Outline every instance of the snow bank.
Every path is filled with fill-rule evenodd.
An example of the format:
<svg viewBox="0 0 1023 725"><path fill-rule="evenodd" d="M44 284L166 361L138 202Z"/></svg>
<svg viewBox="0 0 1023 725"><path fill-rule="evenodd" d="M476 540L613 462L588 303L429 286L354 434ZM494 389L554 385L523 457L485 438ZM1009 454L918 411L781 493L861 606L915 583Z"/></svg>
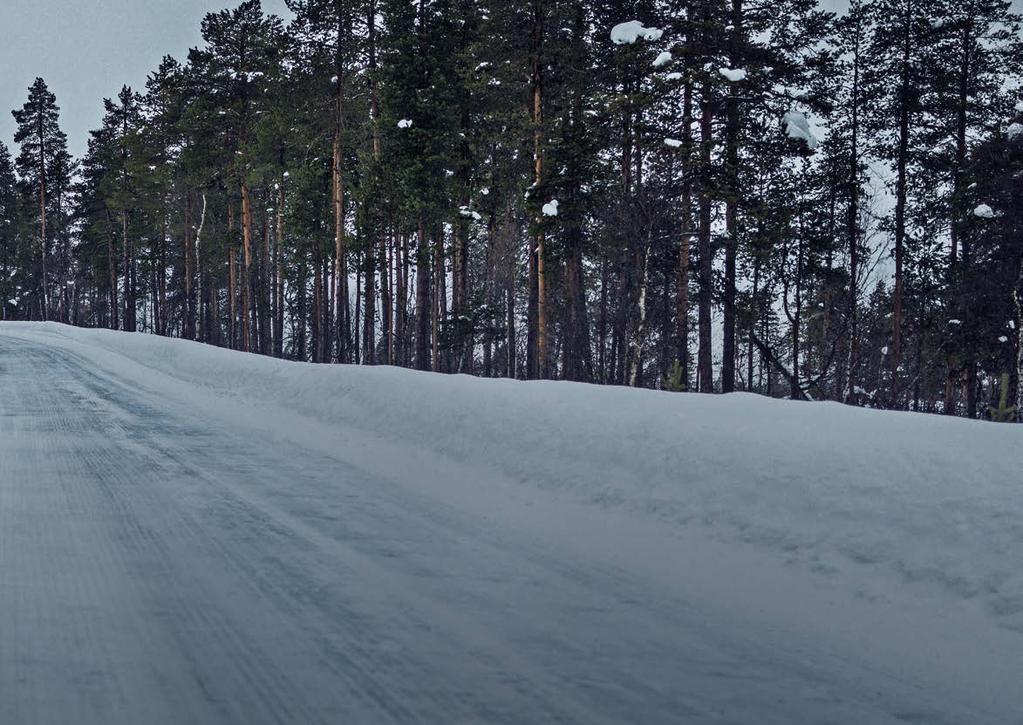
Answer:
<svg viewBox="0 0 1023 725"><path fill-rule="evenodd" d="M57 325L3 323L0 335L33 339L65 350L142 387L175 396L172 378L199 387L210 410L223 403L253 406L253 414L275 421L273 410L289 411L340 430L348 428L427 448L449 459L494 471L529 492L565 498L713 540L749 545L826 579L869 574L928 600L937 597L974 605L1003 626L1023 631L1023 427L916 414L873 411L828 403L793 403L750 395L706 396L556 382L522 382L441 375L384 367L321 366L281 361L147 335L80 330Z"/></svg>

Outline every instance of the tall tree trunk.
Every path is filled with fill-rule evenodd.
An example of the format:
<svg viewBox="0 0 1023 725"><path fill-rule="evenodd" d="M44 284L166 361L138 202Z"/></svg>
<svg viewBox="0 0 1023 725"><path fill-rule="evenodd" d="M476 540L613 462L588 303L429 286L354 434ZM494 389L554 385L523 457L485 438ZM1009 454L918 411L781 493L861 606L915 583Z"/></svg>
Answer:
<svg viewBox="0 0 1023 725"><path fill-rule="evenodd" d="M114 240L113 224L108 210L107 219L108 223L107 246L107 259L109 279L109 288L110 328L116 330L120 328L119 314L118 285L118 263Z"/></svg>
<svg viewBox="0 0 1023 725"><path fill-rule="evenodd" d="M534 193L541 193L544 176L544 150L543 83L544 13L543 0L532 0L532 35L533 49L531 69L532 102L531 109L533 129L534 155ZM544 199L534 199L536 210L534 247L536 287L536 359L533 377L546 378L550 376L549 365L550 361L548 319L547 262L546 237L544 226L544 217L541 209Z"/></svg>
<svg viewBox="0 0 1023 725"><path fill-rule="evenodd" d="M251 350L252 272L252 218L250 192L247 182L241 182L241 199L243 251L242 298L241 325L241 350L247 352Z"/></svg>
<svg viewBox="0 0 1023 725"><path fill-rule="evenodd" d="M738 209L740 192L738 167L739 163L738 155L741 129L738 87L733 82L730 86L726 115L725 140L725 162L727 181L726 212L726 239L724 247L725 258L723 300L723 331L721 385L723 394L735 391L736 333L736 260L738 249ZM736 68L742 65L741 45L744 41L742 0L732 0L731 5L732 24L731 67Z"/></svg>
<svg viewBox="0 0 1023 725"><path fill-rule="evenodd" d="M417 240L416 277L416 336L415 365L417 369L428 370L432 369L431 344L433 300L431 294L430 280L431 276L431 259L430 250L426 237L425 222L421 216L418 221Z"/></svg>
<svg viewBox="0 0 1023 725"><path fill-rule="evenodd" d="M333 199L335 230L335 272L339 286L336 302L337 307L335 315L338 326L337 341L339 360L348 363L350 331L348 324L348 309L346 251L344 221L344 184L342 175L341 114L340 95L338 99L338 120L333 147Z"/></svg>
<svg viewBox="0 0 1023 725"><path fill-rule="evenodd" d="M903 44L900 73L899 116L899 132L896 164L897 168L894 241L895 245L894 253L895 271L892 324L893 328L891 356L891 406L899 406L900 367L902 360L903 330L904 262L906 227L910 114L910 83L913 24L913 0L905 0L903 24Z"/></svg>
<svg viewBox="0 0 1023 725"><path fill-rule="evenodd" d="M694 231L692 212L692 177L695 165L693 153L694 143L692 127L693 115L693 84L691 70L687 63L683 93L683 156L681 196L681 237L679 247L677 278L676 317L676 358L680 364L682 385L685 390L689 390L690 369L689 342L689 293L691 248Z"/></svg>
<svg viewBox="0 0 1023 725"><path fill-rule="evenodd" d="M409 262L409 235L402 233L399 238L397 280L396 325L397 363L402 366L411 366L408 322Z"/></svg>
<svg viewBox="0 0 1023 725"><path fill-rule="evenodd" d="M195 269L195 260L193 218L193 195L191 191L186 191L185 198L184 247L184 256L183 289L184 295L182 336L188 340L194 340L196 336L196 317L194 285Z"/></svg>
<svg viewBox="0 0 1023 725"><path fill-rule="evenodd" d="M41 263L41 319L46 322L49 318L48 266L47 261L48 252L47 235L47 215L46 211L47 197L47 174L45 156L46 141L43 123L43 114L40 110L38 117L39 166L38 170L39 178L40 245Z"/></svg>
<svg viewBox="0 0 1023 725"><path fill-rule="evenodd" d="M968 114L974 43L975 0L963 0L964 21L962 25L962 50L959 62L959 72L957 93L955 149L950 231L950 265L951 295L958 302L960 286L970 263L970 252L967 238L961 233L965 214L964 205L965 197L964 178L966 169L968 148L967 143L969 120ZM977 365L975 353L968 351L961 367L966 398L966 417L977 418ZM957 367L957 361L952 361L950 368ZM957 262L957 254L961 254L961 261Z"/></svg>
<svg viewBox="0 0 1023 725"><path fill-rule="evenodd" d="M698 324L699 330L698 366L699 392L714 393L712 358L711 314L713 287L713 253L711 228L712 206L710 177L713 141L712 136L712 112L709 83L704 82L701 94L700 145L701 154L700 161L701 181L699 189L699 274Z"/></svg>
<svg viewBox="0 0 1023 725"><path fill-rule="evenodd" d="M848 313L850 336L846 401L853 402L856 398L859 361L858 287L859 281L859 205L860 183L859 118L860 94L860 31L857 27L853 50L853 76L850 100L851 106L851 137L849 153L849 206L847 226L850 277L849 282Z"/></svg>
<svg viewBox="0 0 1023 725"><path fill-rule="evenodd" d="M284 265L283 242L285 230L284 212L285 208L285 196L283 179L278 185L275 244L276 249L275 322L274 338L275 346L275 355L283 358L284 348L283 344L284 330Z"/></svg>

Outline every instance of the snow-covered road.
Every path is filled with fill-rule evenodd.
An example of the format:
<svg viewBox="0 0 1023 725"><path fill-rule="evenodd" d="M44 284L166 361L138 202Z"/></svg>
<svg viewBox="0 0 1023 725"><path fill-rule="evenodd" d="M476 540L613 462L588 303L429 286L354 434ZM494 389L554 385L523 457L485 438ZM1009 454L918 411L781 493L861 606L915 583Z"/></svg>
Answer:
<svg viewBox="0 0 1023 725"><path fill-rule="evenodd" d="M943 596L870 595L887 579L854 569L841 583L763 551L660 525L612 507L589 506L539 486L525 488L470 463L340 426L304 419L276 406L211 400L206 391L115 354L101 353L45 327L0 326L0 723L49 725L337 723L757 723L1023 723L1023 638L974 607Z"/></svg>

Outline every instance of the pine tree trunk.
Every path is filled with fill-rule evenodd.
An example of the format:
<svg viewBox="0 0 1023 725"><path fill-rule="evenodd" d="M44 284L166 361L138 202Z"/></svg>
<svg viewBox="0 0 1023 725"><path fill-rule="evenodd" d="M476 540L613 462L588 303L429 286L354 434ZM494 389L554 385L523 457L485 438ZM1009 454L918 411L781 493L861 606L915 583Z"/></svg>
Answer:
<svg viewBox="0 0 1023 725"><path fill-rule="evenodd" d="M427 240L424 220L420 217L418 223L417 242L416 277L416 336L415 365L418 370L428 370L432 369L431 344L431 338L432 328L431 321L433 306L430 284L431 272L431 259L430 250Z"/></svg>
<svg viewBox="0 0 1023 725"><path fill-rule="evenodd" d="M739 90L735 84L731 84L726 114L725 143L725 162L727 179L725 258L723 300L723 330L721 384L722 393L730 393L735 391L736 333L736 260L738 249L738 210L740 191L739 187L738 156L741 128L739 101ZM740 45L743 41L743 11L742 0L731 0L732 27L731 68L741 67Z"/></svg>
<svg viewBox="0 0 1023 725"><path fill-rule="evenodd" d="M40 244L41 264L41 292L42 296L41 311L41 319L47 322L49 313L48 270L47 259L48 254L47 233L47 216L46 212L47 196L47 177L45 157L45 135L43 127L43 115L40 111L38 118L39 165L38 169L39 179Z"/></svg>
<svg viewBox="0 0 1023 725"><path fill-rule="evenodd" d="M184 247L183 254L184 258L183 287L184 300L182 338L189 340L194 340L196 336L196 326L194 289L195 263L193 219L193 196L190 191L186 191L185 198L184 235Z"/></svg>
<svg viewBox="0 0 1023 725"><path fill-rule="evenodd" d="M894 251L895 274L893 297L891 368L891 405L897 408L901 394L899 388L903 338L904 254L906 230L906 211L908 191L909 117L913 6L913 0L905 0L905 11L902 27L903 37L899 105L899 129L897 158Z"/></svg>
<svg viewBox="0 0 1023 725"><path fill-rule="evenodd" d="M109 278L109 290L110 324L111 329L117 330L120 326L119 315L118 282L118 264L111 218L108 211L107 216L108 227L107 242L107 259Z"/></svg>
<svg viewBox="0 0 1023 725"><path fill-rule="evenodd" d="M846 401L855 402L859 361L858 287L859 281L859 212L860 174L859 125L860 85L860 38L858 30L855 37L853 53L853 74L851 94L851 138L849 156L849 207L847 225L849 264L849 276L848 316L850 335Z"/></svg>
<svg viewBox="0 0 1023 725"><path fill-rule="evenodd" d="M538 274L538 256L534 238L527 238L527 262L528 266L527 273L528 292L527 305L527 340L525 377L530 380L537 379L539 375L538 355L539 351L538 336L538 293L539 289Z"/></svg>
<svg viewBox="0 0 1023 725"><path fill-rule="evenodd" d="M536 305L535 359L531 377L546 378L550 376L549 365L550 361L548 319L547 256L544 218L541 210L543 199L533 199L536 210L534 247L535 263ZM532 0L532 34L533 50L531 71L532 101L531 110L533 129L534 157L534 194L540 194L544 178L544 149L543 80L544 13L543 0Z"/></svg>
<svg viewBox="0 0 1023 725"><path fill-rule="evenodd" d="M247 183L243 182L241 186L241 202L243 242L243 272L241 282L242 288L241 331L241 350L247 352L252 349L251 343L252 277L251 269L252 265L252 219L250 193Z"/></svg>
<svg viewBox="0 0 1023 725"><path fill-rule="evenodd" d="M699 235L698 239L700 260L699 271L698 329L699 337L698 360L698 379L699 391L705 393L714 393L712 358L711 314L713 287L713 254L711 230L712 204L709 176L711 172L712 140L712 114L709 84L705 83L702 90L700 127L701 137L701 156L700 160L701 180L699 191Z"/></svg>
<svg viewBox="0 0 1023 725"><path fill-rule="evenodd" d="M965 0L965 21L962 25L962 45L957 92L956 123L956 139L951 210L950 237L951 251L950 268L951 290L954 298L958 298L960 286L970 262L970 252L967 238L962 233L962 226L965 215L964 205L965 197L964 179L967 161L968 116L974 37L975 5L973 0ZM964 363L961 367L966 401L966 417L977 418L977 362L973 352L968 350ZM961 256L961 260L957 266L957 249Z"/></svg>
<svg viewBox="0 0 1023 725"><path fill-rule="evenodd" d="M396 327L397 361L400 366L412 366L409 353L410 345L408 322L408 302L410 265L409 238L407 234L401 234L399 239L397 280L398 284L398 296L396 304Z"/></svg>
<svg viewBox="0 0 1023 725"><path fill-rule="evenodd" d="M237 349L237 293L236 270L236 248L234 244L229 244L228 251L228 267L229 271L228 278L229 308L229 315L230 315L228 328L229 336L229 347L232 349Z"/></svg>
<svg viewBox="0 0 1023 725"><path fill-rule="evenodd" d="M284 348L283 344L284 332L284 265L283 242L285 230L284 214L285 206L285 195L283 179L278 187L276 218L276 225L275 244L276 250L275 321L274 341L275 345L275 354L278 358L283 357Z"/></svg>

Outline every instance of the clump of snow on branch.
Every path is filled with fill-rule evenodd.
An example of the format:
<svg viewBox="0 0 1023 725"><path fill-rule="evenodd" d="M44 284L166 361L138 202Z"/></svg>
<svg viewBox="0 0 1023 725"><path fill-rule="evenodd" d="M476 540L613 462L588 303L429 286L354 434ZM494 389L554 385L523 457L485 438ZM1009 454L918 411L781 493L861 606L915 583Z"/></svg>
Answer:
<svg viewBox="0 0 1023 725"><path fill-rule="evenodd" d="M784 114L783 119L789 138L805 141L808 147L811 151L816 149L819 142L810 129L808 120L805 114L799 111L791 110Z"/></svg>
<svg viewBox="0 0 1023 725"><path fill-rule="evenodd" d="M557 200L553 200L543 205L542 210L542 214L546 217L558 217L558 209L559 203Z"/></svg>
<svg viewBox="0 0 1023 725"><path fill-rule="evenodd" d="M672 61L673 57L672 53L665 51L659 54L652 63L653 68L658 68L662 67L666 65Z"/></svg>
<svg viewBox="0 0 1023 725"><path fill-rule="evenodd" d="M744 69L734 69L722 67L718 69L719 73L730 82L739 82L746 79L747 75L747 71Z"/></svg>
<svg viewBox="0 0 1023 725"><path fill-rule="evenodd" d="M674 148L678 148L682 146L683 142L680 140L672 138L664 138L664 144L669 147Z"/></svg>
<svg viewBox="0 0 1023 725"><path fill-rule="evenodd" d="M617 45L633 44L641 39L649 41L657 41L663 36L663 30L656 28L645 28L639 20L634 20L616 25L612 28L610 36L613 43Z"/></svg>
<svg viewBox="0 0 1023 725"><path fill-rule="evenodd" d="M413 123L411 119L402 119L398 121L397 125L399 129L407 129L412 127Z"/></svg>
<svg viewBox="0 0 1023 725"><path fill-rule="evenodd" d="M976 217L984 219L992 219L996 217L994 210L987 204L980 204L974 209L973 213Z"/></svg>
<svg viewBox="0 0 1023 725"><path fill-rule="evenodd" d="M1009 124L1006 130L1006 135L1009 141L1014 141L1023 136L1023 124L1016 122Z"/></svg>

